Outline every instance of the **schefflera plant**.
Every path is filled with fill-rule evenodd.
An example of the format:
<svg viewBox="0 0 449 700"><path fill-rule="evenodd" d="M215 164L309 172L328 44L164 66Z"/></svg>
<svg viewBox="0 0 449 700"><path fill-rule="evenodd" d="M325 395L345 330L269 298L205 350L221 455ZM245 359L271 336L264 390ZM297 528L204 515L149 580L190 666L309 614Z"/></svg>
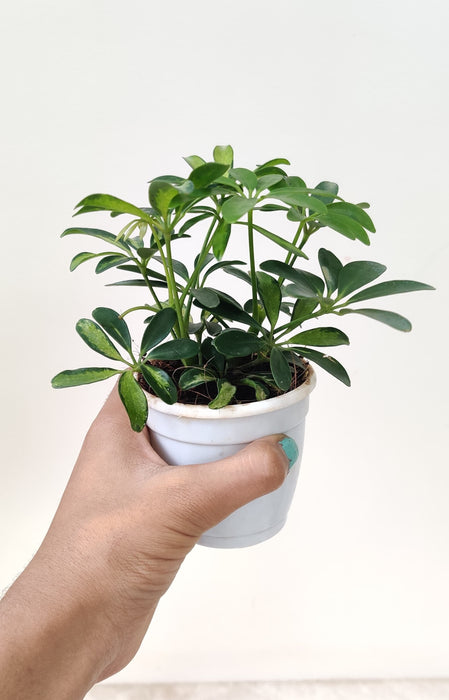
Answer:
<svg viewBox="0 0 449 700"><path fill-rule="evenodd" d="M108 244L103 252L80 252L71 261L71 270L90 260L96 260L96 274L115 269L132 275L107 286L142 286L143 297L138 305L120 312L104 307L94 309L92 319L82 318L76 325L77 332L92 350L121 364L120 368L92 367L62 371L51 382L57 388L93 383L119 374L118 389L134 430L141 431L148 416L147 400L138 380L140 374L152 392L170 405L191 390L209 397L209 408L218 409L244 399L258 401L287 392L306 379L309 360L349 386L349 376L339 361L320 349L349 344L347 334L334 326L307 325L326 315L360 314L406 332L411 330L410 322L396 312L364 306L366 301L405 292L434 289L430 285L408 280L391 280L371 284L387 270L383 264L360 259L344 265L333 252L322 247L317 254L321 276L307 269L306 243L325 227L367 246L376 227L367 212L368 203L353 204L340 197L338 185L325 180L310 189L302 178L285 172L290 162L283 157L271 160L253 169L234 167L232 146L216 146L209 163L198 156L184 158L192 170L188 176L159 175L149 183L149 206L140 207L108 194L88 195L77 205L75 215L108 211L112 218L127 216L126 224L116 233L96 228L71 227L62 236L81 234ZM248 299L237 300L211 282L218 269L237 277L248 284ZM256 266L256 240L266 238L278 247L280 259L269 259ZM129 313L148 312L141 340L134 344L125 318ZM190 238L195 255L190 269L173 254L180 239ZM223 259L231 234L237 236L246 259ZM291 230L290 235L278 235L267 222L273 214L285 216Z"/></svg>

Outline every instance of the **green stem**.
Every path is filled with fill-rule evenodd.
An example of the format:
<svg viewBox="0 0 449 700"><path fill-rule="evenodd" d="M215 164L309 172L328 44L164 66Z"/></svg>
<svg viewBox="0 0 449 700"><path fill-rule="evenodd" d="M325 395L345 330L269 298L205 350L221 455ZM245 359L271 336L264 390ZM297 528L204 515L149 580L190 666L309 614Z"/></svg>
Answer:
<svg viewBox="0 0 449 700"><path fill-rule="evenodd" d="M296 247L303 228L305 225L305 220L302 220L299 225L295 235L291 243ZM285 262L285 264L291 264L291 258L293 258L293 253L289 252L286 257Z"/></svg>
<svg viewBox="0 0 449 700"><path fill-rule="evenodd" d="M137 266L155 302L159 309L163 309L162 305L157 296L149 279L146 269L146 263L135 257L131 251L129 259L133 261ZM153 228L152 227L152 231L160 251L163 255L163 251L161 249L160 242Z"/></svg>
<svg viewBox="0 0 449 700"><path fill-rule="evenodd" d="M311 314L305 319L300 322L296 323L293 327L286 327L290 324L285 324L277 329L275 336L276 342L278 342L279 338L294 330L299 326L306 320L314 319L327 314L331 314L336 313L338 316L338 311L346 306L346 304L341 304L338 306L334 306L331 310L327 309L322 309L316 312Z"/></svg>
<svg viewBox="0 0 449 700"><path fill-rule="evenodd" d="M126 310L120 314L120 317L123 318L130 313L139 310L145 310L149 311L153 310L147 305L141 305L143 306L138 306L132 307Z"/></svg>
<svg viewBox="0 0 449 700"><path fill-rule="evenodd" d="M253 213L251 209L248 213L248 241L250 265L250 271L252 290L252 312L254 320L258 320L258 299L257 282L255 260L254 245L253 222Z"/></svg>
<svg viewBox="0 0 449 700"><path fill-rule="evenodd" d="M181 306L183 304L185 299L191 288L197 284L198 280L205 258L211 247L215 224L220 223L220 219L212 221L212 222L206 234L203 246L198 257L198 261L189 279L186 283L180 299Z"/></svg>
<svg viewBox="0 0 449 700"><path fill-rule="evenodd" d="M173 302L177 317L177 335L179 338L188 337L184 323L182 312L182 306L178 295L177 286L173 270L173 263L171 249L171 242L170 238L172 230L168 228L164 233L166 248L166 253L167 255L165 269L166 269L167 281L169 287L170 297Z"/></svg>
<svg viewBox="0 0 449 700"><path fill-rule="evenodd" d="M209 253L212 243L214 231L214 227L217 222L220 223L219 219L212 222L207 232L202 249L199 255L197 264L192 274L187 283L181 296L181 304L183 303L187 295L192 287L198 284L200 273L207 255ZM186 309L184 317L186 326L188 325L190 317L190 313L193 300L192 296L190 296L186 305Z"/></svg>
<svg viewBox="0 0 449 700"><path fill-rule="evenodd" d="M147 273L145 264L142 264L141 271L141 273L152 296L158 308L161 309L163 308L162 305L155 292L153 286L152 286Z"/></svg>

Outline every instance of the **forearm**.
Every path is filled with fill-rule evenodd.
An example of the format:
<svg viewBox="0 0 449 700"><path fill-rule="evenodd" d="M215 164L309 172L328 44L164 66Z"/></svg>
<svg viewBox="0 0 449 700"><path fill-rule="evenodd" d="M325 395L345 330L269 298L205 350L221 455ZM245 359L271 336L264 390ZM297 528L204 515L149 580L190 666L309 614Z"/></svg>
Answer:
<svg viewBox="0 0 449 700"><path fill-rule="evenodd" d="M0 603L0 697L4 700L80 700L97 681L116 654L116 648L111 648L115 643L114 637L108 633L110 628L96 599L76 594L63 575L58 576L40 562L33 561L10 589Z"/></svg>

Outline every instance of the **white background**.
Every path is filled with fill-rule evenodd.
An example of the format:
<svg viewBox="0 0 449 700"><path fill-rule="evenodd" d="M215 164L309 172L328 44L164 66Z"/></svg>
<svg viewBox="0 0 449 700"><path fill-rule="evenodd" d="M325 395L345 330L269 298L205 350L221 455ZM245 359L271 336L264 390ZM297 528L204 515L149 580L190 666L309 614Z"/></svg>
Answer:
<svg viewBox="0 0 449 700"><path fill-rule="evenodd" d="M250 167L276 156L286 156L308 184L335 179L349 201L370 200L377 230L370 249L331 233L320 239L344 259L371 259L387 264L389 277L416 279L436 285L437 291L392 298L383 305L411 317L413 334L403 334L358 317L338 324L351 334L352 346L335 352L352 376L351 390L320 372L318 387L312 395L302 473L288 525L278 537L255 548L238 551L194 550L162 603L137 658L115 680L144 681L429 676L449 675L449 573L447 317L448 5L444 0L357 1L230 0L222 4L198 0L187 2L17 0L2 6L0 47L2 76L1 181L2 242L1 303L2 365L0 533L0 588L6 587L31 557L47 528L86 430L110 387L105 384L58 392L50 389L50 378L63 368L93 364L94 359L73 330L76 320L102 304L122 309L136 294L105 288L88 263L71 275L67 266L75 252L92 249L88 240L57 238L71 223L72 206L90 192L108 192L144 205L148 179L162 173L188 173L181 156L196 153L209 158L215 143L233 143L237 165Z"/></svg>

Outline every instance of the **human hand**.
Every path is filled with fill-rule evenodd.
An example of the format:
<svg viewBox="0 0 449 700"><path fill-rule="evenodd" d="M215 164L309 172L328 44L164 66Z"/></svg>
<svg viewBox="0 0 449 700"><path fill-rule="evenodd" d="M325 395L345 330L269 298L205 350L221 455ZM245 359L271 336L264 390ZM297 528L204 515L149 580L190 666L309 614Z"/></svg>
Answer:
<svg viewBox="0 0 449 700"><path fill-rule="evenodd" d="M123 668L135 654L147 629L159 600L171 583L185 557L203 533L242 505L279 487L286 476L289 461L279 442L284 436L276 435L257 440L232 457L213 463L180 467L168 465L152 449L147 431L137 434L130 429L128 418L115 388L90 428L52 524L38 552L23 574L11 588L0 607L7 644L26 660L26 673L16 653L8 671L14 698L82 698L92 685ZM3 672L0 632L0 678Z"/></svg>

